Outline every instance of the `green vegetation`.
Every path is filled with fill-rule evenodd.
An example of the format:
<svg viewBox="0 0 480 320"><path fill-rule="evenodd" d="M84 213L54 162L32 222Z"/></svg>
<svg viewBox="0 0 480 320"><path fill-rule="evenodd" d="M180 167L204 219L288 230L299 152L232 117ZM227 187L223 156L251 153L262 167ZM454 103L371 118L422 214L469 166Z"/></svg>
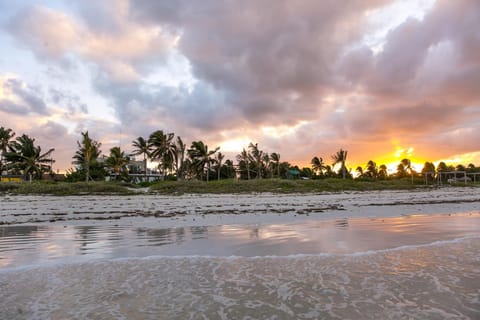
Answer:
<svg viewBox="0 0 480 320"><path fill-rule="evenodd" d="M394 190L424 188L422 180L415 180L415 184L412 184L410 179L378 180L379 181L367 180L347 180L332 178L327 179L305 180L269 179L241 180L228 179L208 182L195 180L191 181L162 181L150 186L151 192L165 194L196 194L211 193L215 194L230 193L301 193L336 192L345 191Z"/></svg>
<svg viewBox="0 0 480 320"><path fill-rule="evenodd" d="M97 183L75 182L76 183L59 182L35 181L31 183L0 183L0 192L9 192L13 194L44 194L61 196L93 194L98 195L109 195L113 194L118 195L129 195L135 193L125 185L119 183L95 182Z"/></svg>

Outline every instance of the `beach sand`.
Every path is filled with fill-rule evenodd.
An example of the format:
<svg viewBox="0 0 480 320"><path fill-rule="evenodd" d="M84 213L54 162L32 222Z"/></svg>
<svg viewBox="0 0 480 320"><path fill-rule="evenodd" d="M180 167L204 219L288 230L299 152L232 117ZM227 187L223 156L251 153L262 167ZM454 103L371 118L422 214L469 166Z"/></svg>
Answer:
<svg viewBox="0 0 480 320"><path fill-rule="evenodd" d="M306 194L185 195L179 196L142 195L132 196L85 196L69 197L5 195L1 197L0 225L0 319L402 319L480 319L480 188L441 188L429 190Z"/></svg>
<svg viewBox="0 0 480 320"><path fill-rule="evenodd" d="M39 225L46 224L81 225L108 225L115 224L161 228L193 226L208 226L238 224L256 224L285 223L306 220L364 217L388 217L409 214L430 214L480 211L480 188L456 188L446 187L435 189L425 189L402 191L383 191L301 194L230 194L214 195L210 194L170 196L162 195L112 196L70 196L66 197L44 196L3 195L0 199L0 225L16 225L20 224Z"/></svg>

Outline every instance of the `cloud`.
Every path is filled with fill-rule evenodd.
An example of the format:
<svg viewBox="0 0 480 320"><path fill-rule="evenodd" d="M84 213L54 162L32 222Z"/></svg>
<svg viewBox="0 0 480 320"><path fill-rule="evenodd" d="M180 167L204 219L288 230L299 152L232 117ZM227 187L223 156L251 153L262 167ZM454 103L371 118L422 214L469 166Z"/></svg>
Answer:
<svg viewBox="0 0 480 320"><path fill-rule="evenodd" d="M118 14L115 29L105 28L101 30L97 30L79 20L65 13L42 6L31 6L20 11L12 17L6 28L24 45L31 49L40 60L54 61L59 60L67 60L72 55L89 62L93 63L99 68L99 72L104 72L110 76L116 81L123 82L133 81L150 72L149 67L152 61L161 61L167 49L175 45L176 35L159 27L145 28L129 22L122 15L123 10L108 11L108 14ZM101 18L97 16L91 16L90 22L109 17L105 16ZM102 12L107 15L107 10Z"/></svg>
<svg viewBox="0 0 480 320"><path fill-rule="evenodd" d="M0 79L0 110L9 113L24 115L35 113L41 115L48 115L48 110L41 93L39 89L35 87L26 85L26 84L12 77L4 77Z"/></svg>
<svg viewBox="0 0 480 320"><path fill-rule="evenodd" d="M272 151L279 151L296 161L317 155L326 158L341 147L351 150L350 154L360 161L390 152L399 146L408 146L440 158L456 153L478 151L476 128L479 124L480 84L480 2L473 0L438 0L426 13L409 17L393 26L374 47L366 39L367 33L374 33L368 13L379 12L394 1L304 1L295 3L286 0L229 2L223 1L110 0L106 1L83 1L75 4L68 13L39 6L28 7L14 15L8 26L9 32L44 64L57 64L72 61L89 66L91 85L114 109L120 125L109 124L98 128L101 136L112 142L121 130L124 142L161 128L192 139L201 139L213 144L247 137ZM78 96L57 88L49 92L50 101L79 114L77 131L100 124L83 116L87 109ZM2 111L22 113L32 112L33 100L24 94L14 93L25 102L20 108L19 99L5 101ZM446 141L455 141L454 146L439 148Z"/></svg>

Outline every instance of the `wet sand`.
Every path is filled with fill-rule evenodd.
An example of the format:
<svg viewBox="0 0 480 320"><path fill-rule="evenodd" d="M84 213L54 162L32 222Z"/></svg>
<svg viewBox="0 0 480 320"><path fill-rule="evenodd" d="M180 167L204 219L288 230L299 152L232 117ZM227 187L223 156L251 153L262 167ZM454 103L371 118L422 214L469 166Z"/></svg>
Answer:
<svg viewBox="0 0 480 320"><path fill-rule="evenodd" d="M450 216L413 216L404 221L386 217L385 227L364 228L359 225L367 222L365 218L339 230L332 225L320 226L305 222L300 230L309 227L327 235L308 240L309 232L292 235L292 225L271 226L260 232L268 234L264 239L241 242L242 236L231 232L237 239L232 246L225 244L229 231L222 240L215 236L215 227L206 228L206 238L192 235L190 244L199 251L194 255L181 255L187 253L189 246L173 250L175 243L168 247L179 255L165 255L117 258L100 258L92 252L90 258L79 261L67 259L60 263L33 265L0 270L0 318L5 319L480 319L480 253L479 216L454 214ZM441 228L435 228L435 221L445 220L458 227L450 230L445 222ZM230 250L219 250L218 246L229 249L237 248L236 254L254 254L255 256L229 255ZM317 249L316 253L300 254L303 248ZM340 235L349 228L358 229L346 237ZM111 248L96 248L108 255ZM211 236L214 242L203 242ZM203 255L213 251L219 255ZM52 250L53 241L45 250Z"/></svg>

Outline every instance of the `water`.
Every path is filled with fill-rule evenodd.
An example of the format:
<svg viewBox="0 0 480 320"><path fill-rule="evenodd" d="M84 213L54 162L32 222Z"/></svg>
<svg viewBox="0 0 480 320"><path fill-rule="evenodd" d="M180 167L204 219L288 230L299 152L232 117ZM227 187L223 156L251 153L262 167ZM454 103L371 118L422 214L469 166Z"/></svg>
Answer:
<svg viewBox="0 0 480 320"><path fill-rule="evenodd" d="M203 227L164 229L134 228L120 225L87 227L73 226L21 226L0 228L0 319L320 319L327 318L350 319L480 319L480 213L425 216L406 216L382 219L343 219L331 221L311 221L294 224Z"/></svg>

